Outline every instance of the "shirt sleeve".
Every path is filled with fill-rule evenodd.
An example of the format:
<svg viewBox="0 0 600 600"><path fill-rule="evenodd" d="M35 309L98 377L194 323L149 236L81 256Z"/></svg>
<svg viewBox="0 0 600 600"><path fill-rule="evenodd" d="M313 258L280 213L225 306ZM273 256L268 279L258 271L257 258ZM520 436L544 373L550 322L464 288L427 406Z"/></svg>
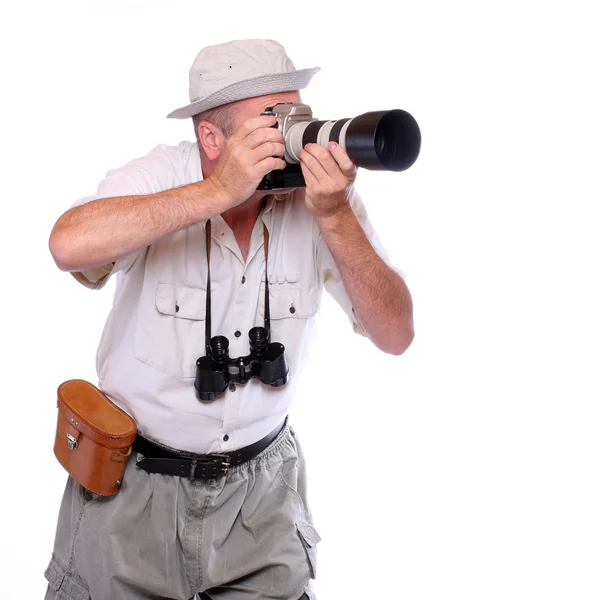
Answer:
<svg viewBox="0 0 600 600"><path fill-rule="evenodd" d="M102 198L150 194L158 191L148 170L144 166L144 159L137 159L119 168L110 170L99 184L96 194L90 195L82 198L73 203L70 209ZM145 249L142 248L119 257L115 261L83 271L74 271L70 274L80 283L89 289L98 290L104 287L113 274L127 271Z"/></svg>
<svg viewBox="0 0 600 600"><path fill-rule="evenodd" d="M318 227L315 223L317 230L316 257L317 267L320 279L323 283L326 290L335 300L348 316L355 332L361 335L366 335L359 323L354 312L351 301L346 290L338 267ZM368 218L366 209L358 193L354 189L349 200L350 205L374 250L388 266L406 280L406 274L392 264L388 253L383 246Z"/></svg>

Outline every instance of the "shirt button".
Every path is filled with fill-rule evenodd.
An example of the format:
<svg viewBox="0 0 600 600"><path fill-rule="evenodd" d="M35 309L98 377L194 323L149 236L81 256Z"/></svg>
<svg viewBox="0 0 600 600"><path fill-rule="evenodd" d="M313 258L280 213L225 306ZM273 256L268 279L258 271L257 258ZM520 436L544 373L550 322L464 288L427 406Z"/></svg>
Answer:
<svg viewBox="0 0 600 600"><path fill-rule="evenodd" d="M236 338L239 338L241 335L241 331L237 330L236 330L234 334Z"/></svg>
<svg viewBox="0 0 600 600"><path fill-rule="evenodd" d="M244 275L241 280L241 282L243 285L246 281L246 279Z"/></svg>
<svg viewBox="0 0 600 600"><path fill-rule="evenodd" d="M295 307L293 306L292 305L289 309L289 312L292 314L294 314L296 311Z"/></svg>
<svg viewBox="0 0 600 600"><path fill-rule="evenodd" d="M229 439L229 437L226 433L223 437L223 441L227 442Z"/></svg>
<svg viewBox="0 0 600 600"><path fill-rule="evenodd" d="M229 387L229 391L231 392L235 392L236 391L236 387L234 383L231 383Z"/></svg>

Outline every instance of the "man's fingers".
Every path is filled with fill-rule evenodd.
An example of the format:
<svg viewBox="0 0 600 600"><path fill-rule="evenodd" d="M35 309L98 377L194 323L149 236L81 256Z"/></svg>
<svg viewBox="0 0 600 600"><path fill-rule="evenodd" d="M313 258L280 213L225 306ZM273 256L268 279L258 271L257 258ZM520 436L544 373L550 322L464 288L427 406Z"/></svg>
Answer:
<svg viewBox="0 0 600 600"><path fill-rule="evenodd" d="M305 162L300 163L303 175L305 179L306 184L312 187L318 186L318 182Z"/></svg>
<svg viewBox="0 0 600 600"><path fill-rule="evenodd" d="M250 154L252 162L257 163L263 159L270 156L279 157L283 157L285 152L285 147L283 143L273 142L266 142L256 147Z"/></svg>
<svg viewBox="0 0 600 600"><path fill-rule="evenodd" d="M255 165L256 171L259 173L261 177L274 170L281 170L285 168L287 164L284 160L273 156L268 156L270 157L265 158L259 162Z"/></svg>
<svg viewBox="0 0 600 600"><path fill-rule="evenodd" d="M317 144L309 144L300 152L299 157L304 164L308 167L317 180L322 180L324 176L333 177L335 174L335 170L337 167L335 162L328 152Z"/></svg>
<svg viewBox="0 0 600 600"><path fill-rule="evenodd" d="M278 122L275 117L266 115L251 118L245 121L233 134L240 139L243 139L257 129L262 128L270 128Z"/></svg>
<svg viewBox="0 0 600 600"><path fill-rule="evenodd" d="M344 148L343 148L334 142L329 142L329 149L331 154L339 166L344 175L349 179L355 179L357 167L351 160Z"/></svg>
<svg viewBox="0 0 600 600"><path fill-rule="evenodd" d="M328 176L334 178L338 176L340 171L349 179L353 179L353 170L354 166L345 152L338 144L334 154L332 149L331 152L317 144L308 144L304 149L318 161ZM347 160L344 164L350 164L350 167L342 168L339 161L344 161L344 155Z"/></svg>
<svg viewBox="0 0 600 600"><path fill-rule="evenodd" d="M275 142L283 144L284 142L283 134L278 129L272 128L260 128L250 132L244 141L243 140L244 145L250 149L253 149L267 142Z"/></svg>

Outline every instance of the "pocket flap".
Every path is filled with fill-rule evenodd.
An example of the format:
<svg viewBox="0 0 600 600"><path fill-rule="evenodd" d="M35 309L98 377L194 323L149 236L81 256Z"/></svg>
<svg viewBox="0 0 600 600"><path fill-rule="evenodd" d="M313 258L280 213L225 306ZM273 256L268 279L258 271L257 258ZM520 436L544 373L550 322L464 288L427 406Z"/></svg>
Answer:
<svg viewBox="0 0 600 600"><path fill-rule="evenodd" d="M156 306L160 313L181 318L195 320L204 320L206 313L206 289L181 286L165 283L157 283Z"/></svg>
<svg viewBox="0 0 600 600"><path fill-rule="evenodd" d="M52 590L61 592L61 598L67 598L70 600L90 600L89 592L77 582L75 574L71 573L55 554L53 553L51 561L44 574Z"/></svg>
<svg viewBox="0 0 600 600"><path fill-rule="evenodd" d="M48 582L50 587L55 591L59 590L63 580L66 572L66 568L58 558L53 554L51 561L49 565L44 574L44 575Z"/></svg>
<svg viewBox="0 0 600 600"><path fill-rule="evenodd" d="M269 273L269 283L274 284L297 283L300 279L300 274L298 271L290 272L283 273Z"/></svg>
<svg viewBox="0 0 600 600"><path fill-rule="evenodd" d="M297 270L296 272L287 272L285 276L285 281L289 283L296 283L301 280L300 279L300 274Z"/></svg>
<svg viewBox="0 0 600 600"><path fill-rule="evenodd" d="M308 521L304 520L299 520L296 524L299 533L306 544L311 548L317 545L321 540L320 536L314 527Z"/></svg>

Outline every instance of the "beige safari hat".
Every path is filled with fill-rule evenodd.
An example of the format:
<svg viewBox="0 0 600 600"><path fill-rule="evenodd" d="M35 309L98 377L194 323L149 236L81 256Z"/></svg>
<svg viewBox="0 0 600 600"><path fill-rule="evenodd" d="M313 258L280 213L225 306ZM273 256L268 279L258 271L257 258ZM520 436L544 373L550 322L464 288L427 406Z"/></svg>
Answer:
<svg viewBox="0 0 600 600"><path fill-rule="evenodd" d="M177 109L168 114L167 118L187 118L212 108L247 98L282 92L299 90L307 87L312 78L320 69L319 67L297 70L286 53L282 45L273 40L251 39L253 40L237 40L204 48L199 52L189 72L189 88L190 104Z"/></svg>

